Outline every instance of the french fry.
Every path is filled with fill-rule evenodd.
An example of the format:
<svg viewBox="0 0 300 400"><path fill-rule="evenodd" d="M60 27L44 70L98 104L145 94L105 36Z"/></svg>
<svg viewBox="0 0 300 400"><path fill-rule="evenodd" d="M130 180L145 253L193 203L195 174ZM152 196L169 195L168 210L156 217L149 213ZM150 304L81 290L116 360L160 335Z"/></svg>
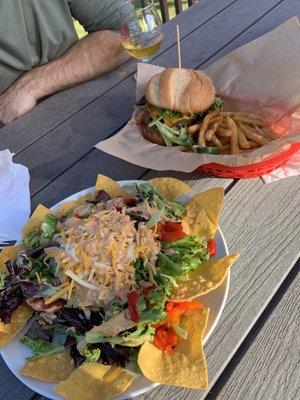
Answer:
<svg viewBox="0 0 300 400"><path fill-rule="evenodd" d="M223 137L219 136L219 139L223 146L225 144L230 144L231 140L230 137Z"/></svg>
<svg viewBox="0 0 300 400"><path fill-rule="evenodd" d="M246 125L240 122L237 122L237 125L240 130L245 134L246 138L251 140L257 143L262 146L267 143L270 141L268 140L262 136L263 135L258 134L247 127L246 126Z"/></svg>
<svg viewBox="0 0 300 400"><path fill-rule="evenodd" d="M246 149L250 148L250 145L244 133L239 129L237 130L238 136L238 141L240 149Z"/></svg>
<svg viewBox="0 0 300 400"><path fill-rule="evenodd" d="M250 149L251 149L259 147L258 143L257 143L253 141L250 140L248 141L249 145Z"/></svg>
<svg viewBox="0 0 300 400"><path fill-rule="evenodd" d="M206 131L206 140L210 141L217 130L220 122L221 122L221 119L217 120L216 119L214 123L213 123L211 128Z"/></svg>
<svg viewBox="0 0 300 400"><path fill-rule="evenodd" d="M226 128L221 127L219 126L216 132L217 134L218 135L222 137L227 137L227 138L231 137L232 134L231 131Z"/></svg>
<svg viewBox="0 0 300 400"><path fill-rule="evenodd" d="M231 154L238 154L239 152L238 133L237 126L233 119L229 116L227 114L226 118L227 124L232 134L231 139Z"/></svg>
<svg viewBox="0 0 300 400"><path fill-rule="evenodd" d="M228 144L224 144L220 147L219 148L220 153L230 153L230 149L231 147L230 143Z"/></svg>
<svg viewBox="0 0 300 400"><path fill-rule="evenodd" d="M263 128L258 126L255 123L253 128L266 138L271 140L275 140L277 138L271 130L270 130L266 127Z"/></svg>
<svg viewBox="0 0 300 400"><path fill-rule="evenodd" d="M199 132L198 137L198 145L202 147L206 147L206 144L205 131L203 131L202 128Z"/></svg>
<svg viewBox="0 0 300 400"><path fill-rule="evenodd" d="M205 133L205 136L207 141L211 141L211 139L214 133L212 128L208 129Z"/></svg>
<svg viewBox="0 0 300 400"><path fill-rule="evenodd" d="M233 132L231 138L231 154L237 154L239 153L238 138L237 132Z"/></svg>
<svg viewBox="0 0 300 400"><path fill-rule="evenodd" d="M218 111L214 111L207 114L204 119L198 136L198 145L205 147L206 145L205 134L207 129L208 129L210 122L212 118L219 115L220 113L219 109Z"/></svg>
<svg viewBox="0 0 300 400"><path fill-rule="evenodd" d="M256 124L258 126L262 127L264 126L264 122L262 122L260 118L249 118L242 116L238 116L240 115L233 117L236 122L241 122L245 124Z"/></svg>
<svg viewBox="0 0 300 400"><path fill-rule="evenodd" d="M222 144L216 136L217 135L213 134L211 140L214 145L218 147L221 147L222 145Z"/></svg>
<svg viewBox="0 0 300 400"><path fill-rule="evenodd" d="M195 124L189 127L188 128L188 133L192 136L196 135L201 128L201 125L203 124L199 123L197 124Z"/></svg>

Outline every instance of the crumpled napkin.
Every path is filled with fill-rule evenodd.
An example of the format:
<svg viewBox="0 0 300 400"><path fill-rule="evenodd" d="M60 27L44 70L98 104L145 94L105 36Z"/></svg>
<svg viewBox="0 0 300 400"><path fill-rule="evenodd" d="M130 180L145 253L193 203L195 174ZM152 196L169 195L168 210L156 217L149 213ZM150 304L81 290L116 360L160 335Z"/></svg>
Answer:
<svg viewBox="0 0 300 400"><path fill-rule="evenodd" d="M0 151L0 243L6 241L20 240L21 236L21 230L27 221L30 214L30 203L29 180L30 180L28 168L22 165L13 163L12 159L13 155L9 150Z"/></svg>
<svg viewBox="0 0 300 400"><path fill-rule="evenodd" d="M277 169L265 175L261 176L261 178L265 184L271 183L280 179L287 178L287 177L296 176L300 175L300 151L298 151L298 152L291 156L287 162L283 165Z"/></svg>

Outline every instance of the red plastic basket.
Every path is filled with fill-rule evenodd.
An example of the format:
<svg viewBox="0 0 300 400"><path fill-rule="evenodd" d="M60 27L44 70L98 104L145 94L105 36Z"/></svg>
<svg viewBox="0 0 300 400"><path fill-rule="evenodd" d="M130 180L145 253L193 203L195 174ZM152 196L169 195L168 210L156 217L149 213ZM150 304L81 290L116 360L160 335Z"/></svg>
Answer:
<svg viewBox="0 0 300 400"><path fill-rule="evenodd" d="M300 144L292 144L290 148L274 156L254 164L235 167L226 166L221 164L215 163L211 163L202 165L197 168L202 173L221 177L226 178L239 179L243 179L257 177L268 173L278 168L282 165L294 154L300 149Z"/></svg>

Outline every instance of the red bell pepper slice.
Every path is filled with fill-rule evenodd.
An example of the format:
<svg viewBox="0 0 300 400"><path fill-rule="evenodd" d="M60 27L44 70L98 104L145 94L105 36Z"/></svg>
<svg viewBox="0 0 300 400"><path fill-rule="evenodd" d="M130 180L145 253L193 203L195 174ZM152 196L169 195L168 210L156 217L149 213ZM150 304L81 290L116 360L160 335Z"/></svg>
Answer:
<svg viewBox="0 0 300 400"><path fill-rule="evenodd" d="M188 315L193 311L197 309L201 309L204 307L203 306L200 302L196 301L184 301L182 302L169 302L166 306L167 317L167 321L166 321L168 325L178 325L180 321L180 319L183 314Z"/></svg>

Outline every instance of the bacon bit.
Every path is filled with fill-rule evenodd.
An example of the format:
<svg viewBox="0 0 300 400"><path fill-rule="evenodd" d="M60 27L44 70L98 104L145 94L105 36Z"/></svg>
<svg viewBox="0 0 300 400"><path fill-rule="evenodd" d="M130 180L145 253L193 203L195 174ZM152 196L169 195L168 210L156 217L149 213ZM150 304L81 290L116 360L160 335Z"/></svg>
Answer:
<svg viewBox="0 0 300 400"><path fill-rule="evenodd" d="M136 206L136 202L135 198L129 197L128 198L124 198L124 202L126 206L132 207Z"/></svg>
<svg viewBox="0 0 300 400"><path fill-rule="evenodd" d="M31 298L33 299L29 299L25 302L35 311L40 312L52 313L57 311L63 306L66 304L66 300L60 299L48 305L46 305L43 299L44 298Z"/></svg>

